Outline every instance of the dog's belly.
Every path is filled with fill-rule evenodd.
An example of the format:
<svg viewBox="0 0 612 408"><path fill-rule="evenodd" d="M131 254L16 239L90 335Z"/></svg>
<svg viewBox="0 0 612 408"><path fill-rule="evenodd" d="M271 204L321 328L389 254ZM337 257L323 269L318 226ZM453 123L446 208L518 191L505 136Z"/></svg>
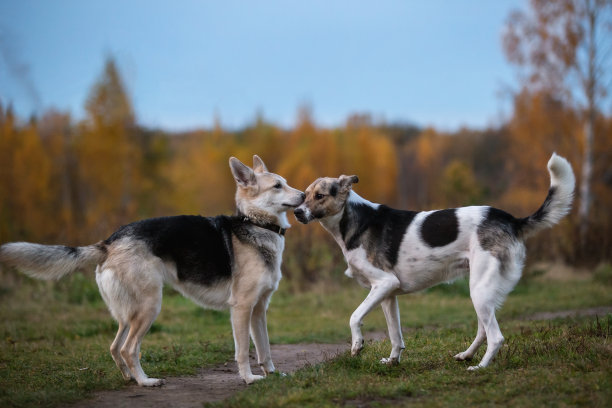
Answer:
<svg viewBox="0 0 612 408"><path fill-rule="evenodd" d="M224 279L208 285L185 281L181 281L175 280L171 282L172 286L183 295L203 307L219 310L227 308L231 292L232 279Z"/></svg>
<svg viewBox="0 0 612 408"><path fill-rule="evenodd" d="M438 257L431 255L423 258L417 257L411 257L402 262L400 268L396 268L395 272L400 282L400 291L403 293L409 293L423 290L440 283L452 281L458 278L465 276L469 273L469 264L467 254L457 253L452 256L442 257Z"/></svg>
<svg viewBox="0 0 612 408"><path fill-rule="evenodd" d="M219 310L224 309L228 307L228 302L231 292L231 287L232 281L231 277L218 279L213 283L204 283L188 280L180 280L177 273L176 265L172 262L163 262L163 267L160 269L163 274L163 281L171 286L176 290L199 305L208 308Z"/></svg>

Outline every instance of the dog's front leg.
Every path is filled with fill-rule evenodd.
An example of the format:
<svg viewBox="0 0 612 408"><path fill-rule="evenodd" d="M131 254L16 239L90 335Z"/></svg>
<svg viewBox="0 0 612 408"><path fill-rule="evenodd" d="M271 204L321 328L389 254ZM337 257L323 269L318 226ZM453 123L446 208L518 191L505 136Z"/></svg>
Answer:
<svg viewBox="0 0 612 408"><path fill-rule="evenodd" d="M258 362L263 371L266 376L275 372L275 368L271 356L267 324L266 314L269 298L269 296L264 296L254 308L251 323L251 333L258 357Z"/></svg>
<svg viewBox="0 0 612 408"><path fill-rule="evenodd" d="M392 348L391 353L388 359L386 358L381 359L381 363L392 365L400 362L401 354L405 347L401 331L399 311L397 297L393 295L384 299L381 304L387 323L389 336Z"/></svg>
<svg viewBox="0 0 612 408"><path fill-rule="evenodd" d="M250 384L265 377L258 375L253 375L251 369L249 361L249 330L253 308L250 306L242 306L238 305L231 308L231 319L235 344L235 356L238 366L240 377L248 384Z"/></svg>
<svg viewBox="0 0 612 408"><path fill-rule="evenodd" d="M385 274L386 276L373 284L370 292L366 298L352 314L350 320L350 325L352 336L351 356L355 356L363 349L364 339L361 331L361 327L363 319L372 309L380 304L382 300L386 298L399 287L399 280L394 276L389 274Z"/></svg>

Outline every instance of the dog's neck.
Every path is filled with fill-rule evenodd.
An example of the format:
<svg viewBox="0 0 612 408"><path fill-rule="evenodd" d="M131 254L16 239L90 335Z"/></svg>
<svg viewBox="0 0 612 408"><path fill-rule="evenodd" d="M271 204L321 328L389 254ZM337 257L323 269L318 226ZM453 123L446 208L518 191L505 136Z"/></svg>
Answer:
<svg viewBox="0 0 612 408"><path fill-rule="evenodd" d="M346 246L340 228L340 223L345 214L348 206L355 205L366 205L376 209L381 205L379 204L373 203L363 198L353 191L351 190L343 208L336 214L319 220L321 225L330 233L341 248L344 254L346 251Z"/></svg>
<svg viewBox="0 0 612 408"><path fill-rule="evenodd" d="M376 209L380 206L380 204L374 203L360 196L355 192L352 190L350 190L349 195L346 201L347 205L352 203L357 204L361 204L370 206ZM346 208L346 203L345 206Z"/></svg>
<svg viewBox="0 0 612 408"><path fill-rule="evenodd" d="M244 217L250 220L253 224L267 225L271 225L271 224L279 226L280 228L287 229L291 227L288 221L287 216L285 211L279 214L271 214L257 209L249 208L244 209L239 207L237 210L237 215Z"/></svg>

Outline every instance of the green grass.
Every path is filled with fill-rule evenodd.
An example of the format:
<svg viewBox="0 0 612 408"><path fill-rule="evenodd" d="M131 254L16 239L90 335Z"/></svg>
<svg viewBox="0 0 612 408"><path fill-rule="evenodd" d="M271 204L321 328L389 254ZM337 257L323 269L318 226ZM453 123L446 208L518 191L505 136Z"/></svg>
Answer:
<svg viewBox="0 0 612 408"><path fill-rule="evenodd" d="M257 384L224 404L261 406L383 405L455 406L481 404L605 406L610 400L612 370L609 317L577 319L558 319L551 322L526 322L520 318L537 312L563 310L612 304L611 286L601 280L561 282L527 278L510 296L498 316L507 342L492 367L482 372L467 373L466 364L454 362L451 355L468 347L476 332L476 319L464 281L438 287L423 293L400 297L400 307L407 349L399 367L382 367L377 361L389 353L389 342L368 344L362 355L355 359L344 355L331 362L302 370L288 378L273 378ZM107 351L117 328L97 292L93 278L77 275L58 283L40 282L4 275L0 289L0 406L52 406L84 398L96 390L121 388L125 384ZM230 360L233 356L233 343L228 312L205 310L167 289L161 314L144 340L142 348L142 366L149 375L159 377L193 374L200 367ZM351 313L368 293L346 278L321 289L295 295L287 292L287 281L273 297L268 316L271 343L324 342L349 342L348 321ZM366 317L364 331L385 330L386 324L379 308Z"/></svg>
<svg viewBox="0 0 612 408"><path fill-rule="evenodd" d="M465 347L472 335L472 330L465 327L451 329L443 328L428 328L406 337L406 350L403 361L397 366L389 367L378 363L379 358L389 352L389 341L368 344L361 356L354 358L347 352L333 361L306 368L287 378L273 378L256 384L222 404L208 404L213 406L242 407L246 406L277 407L295 406L304 407L351 406L451 406L513 406L528 407L581 405L590 407L609 406L612 396L612 381L611 318L597 324L597 320L524 323L515 321L506 325L507 341L493 365L481 371L470 372L465 369L469 365L452 360L452 353Z"/></svg>

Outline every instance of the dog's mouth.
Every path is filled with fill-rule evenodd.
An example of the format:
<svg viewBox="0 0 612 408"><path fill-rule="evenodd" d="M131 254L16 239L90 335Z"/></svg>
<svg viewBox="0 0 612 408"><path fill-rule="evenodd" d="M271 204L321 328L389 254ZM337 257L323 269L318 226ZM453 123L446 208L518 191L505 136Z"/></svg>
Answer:
<svg viewBox="0 0 612 408"><path fill-rule="evenodd" d="M294 211L294 215L296 219L300 222L304 224L308 224L310 220L309 219L307 216L305 211L301 208L296 208Z"/></svg>
<svg viewBox="0 0 612 408"><path fill-rule="evenodd" d="M290 203L282 203L281 205L288 208L294 208L298 207L301 203L294 203L296 204Z"/></svg>

